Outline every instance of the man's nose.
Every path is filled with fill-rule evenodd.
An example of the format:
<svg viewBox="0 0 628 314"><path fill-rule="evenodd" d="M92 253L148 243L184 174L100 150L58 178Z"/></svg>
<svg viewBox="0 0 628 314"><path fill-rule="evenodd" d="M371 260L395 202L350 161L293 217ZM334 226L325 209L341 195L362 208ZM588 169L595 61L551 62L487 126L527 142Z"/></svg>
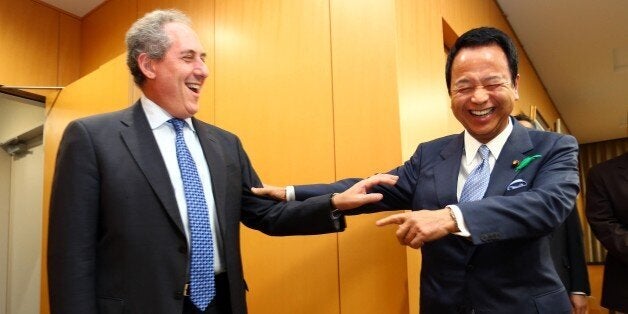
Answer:
<svg viewBox="0 0 628 314"><path fill-rule="evenodd" d="M472 96L471 101L475 103L483 103L487 101L488 99L488 91L482 86L478 86L474 88Z"/></svg>

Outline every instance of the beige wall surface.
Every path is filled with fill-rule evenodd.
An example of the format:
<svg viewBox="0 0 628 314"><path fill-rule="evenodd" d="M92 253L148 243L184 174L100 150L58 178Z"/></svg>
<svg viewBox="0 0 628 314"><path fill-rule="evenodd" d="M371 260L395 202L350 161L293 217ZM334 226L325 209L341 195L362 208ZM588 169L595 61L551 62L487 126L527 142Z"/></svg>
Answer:
<svg viewBox="0 0 628 314"><path fill-rule="evenodd" d="M5 143L26 132L36 127L43 125L45 116L42 103L19 98L5 94L0 94L0 143Z"/></svg>
<svg viewBox="0 0 628 314"><path fill-rule="evenodd" d="M42 258L41 243L42 235L41 228L42 222L43 166L44 152L40 138L35 147L31 147L26 155L13 157L11 175L10 214L8 228L9 234L7 276L7 294L6 305L7 313L24 314L37 313L40 308L41 272Z"/></svg>
<svg viewBox="0 0 628 314"><path fill-rule="evenodd" d="M6 314L7 294L8 258L9 228L10 206L11 173L11 156L0 150L0 313Z"/></svg>

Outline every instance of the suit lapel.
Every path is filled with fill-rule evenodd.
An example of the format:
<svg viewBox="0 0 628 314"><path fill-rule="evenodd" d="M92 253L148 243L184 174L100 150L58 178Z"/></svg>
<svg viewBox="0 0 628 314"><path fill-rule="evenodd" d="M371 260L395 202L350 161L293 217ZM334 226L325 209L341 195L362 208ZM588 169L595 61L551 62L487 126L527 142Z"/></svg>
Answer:
<svg viewBox="0 0 628 314"><path fill-rule="evenodd" d="M145 115L139 101L135 105L130 108L127 113L121 121L126 127L121 130L121 136L123 140L141 171L142 171L155 193L157 197L163 205L168 215L178 228L181 233L185 234L183 226L171 181L169 177L167 169L162 158L158 158L161 154Z"/></svg>
<svg viewBox="0 0 628 314"><path fill-rule="evenodd" d="M517 175L517 173L512 166L513 161L517 160L521 161L530 150L534 149L528 133L526 129L514 121L513 130L502 149L501 153L497 160L491 173L490 181L485 194L485 197L502 195L504 194L509 183L513 181Z"/></svg>
<svg viewBox="0 0 628 314"><path fill-rule="evenodd" d="M219 144L215 134L207 125L194 118L192 118L193 124L196 131L206 160L210 171L210 175L212 183L212 188L217 215L221 232L224 236L225 232L224 228L227 224L226 219L226 214L225 210L226 206L226 186L225 182L227 182L226 173L226 166L223 149Z"/></svg>
<svg viewBox="0 0 628 314"><path fill-rule="evenodd" d="M450 141L441 152L440 157L444 160L437 164L434 170L434 174L438 203L442 206L458 203L457 196L457 183L464 143L463 134L459 134Z"/></svg>

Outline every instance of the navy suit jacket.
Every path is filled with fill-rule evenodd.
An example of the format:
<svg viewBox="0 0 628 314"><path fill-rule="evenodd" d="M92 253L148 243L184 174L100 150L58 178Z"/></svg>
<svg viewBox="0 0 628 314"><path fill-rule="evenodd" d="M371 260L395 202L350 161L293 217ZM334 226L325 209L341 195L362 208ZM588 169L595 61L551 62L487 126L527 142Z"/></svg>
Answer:
<svg viewBox="0 0 628 314"><path fill-rule="evenodd" d="M549 248L549 234L561 224L572 210L579 187L577 164L577 143L573 137L554 133L529 130L514 123L514 128L494 166L485 196L482 200L458 204L456 193L457 181L464 146L463 134L452 135L421 144L411 158L401 166L388 172L400 176L395 187L378 187L374 189L384 194L384 200L380 203L347 213L354 214L372 211L401 209L436 210L456 203L463 214L466 225L472 235L468 239L453 234L422 246L420 308L422 313L571 313L571 306L567 294L553 266ZM347 179L328 185L295 186L296 199L345 190L359 179ZM513 169L512 162L536 154L542 155L518 173ZM518 179L525 181L526 185L516 189L507 190L510 183Z"/></svg>
<svg viewBox="0 0 628 314"><path fill-rule="evenodd" d="M50 206L48 265L51 313L162 313L167 314L182 313L184 300L182 294L184 286L188 280L189 250L174 192L165 164L141 105L137 102L134 106L117 112L80 119L69 124L64 133L58 153ZM222 242L219 250L223 258L228 278L232 314L246 313L245 289L240 250L240 222L252 228L273 235L315 234L339 231L344 228L344 221L331 218L330 196L324 196L301 203L283 203L255 197L249 188L262 186L238 138L233 134L193 118L194 126L210 170Z"/></svg>

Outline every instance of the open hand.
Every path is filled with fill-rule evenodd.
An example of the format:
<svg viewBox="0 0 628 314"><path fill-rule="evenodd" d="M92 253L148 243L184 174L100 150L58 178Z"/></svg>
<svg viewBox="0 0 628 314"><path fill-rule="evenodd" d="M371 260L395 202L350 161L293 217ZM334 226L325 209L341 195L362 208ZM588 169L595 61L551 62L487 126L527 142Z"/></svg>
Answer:
<svg viewBox="0 0 628 314"><path fill-rule="evenodd" d="M369 193L371 188L377 185L396 185L398 178L398 176L387 174L377 174L365 179L364 179L355 184L350 188L343 192L334 196L332 200L334 207L340 210L345 210L357 208L357 207L382 200L383 196L381 193Z"/></svg>

